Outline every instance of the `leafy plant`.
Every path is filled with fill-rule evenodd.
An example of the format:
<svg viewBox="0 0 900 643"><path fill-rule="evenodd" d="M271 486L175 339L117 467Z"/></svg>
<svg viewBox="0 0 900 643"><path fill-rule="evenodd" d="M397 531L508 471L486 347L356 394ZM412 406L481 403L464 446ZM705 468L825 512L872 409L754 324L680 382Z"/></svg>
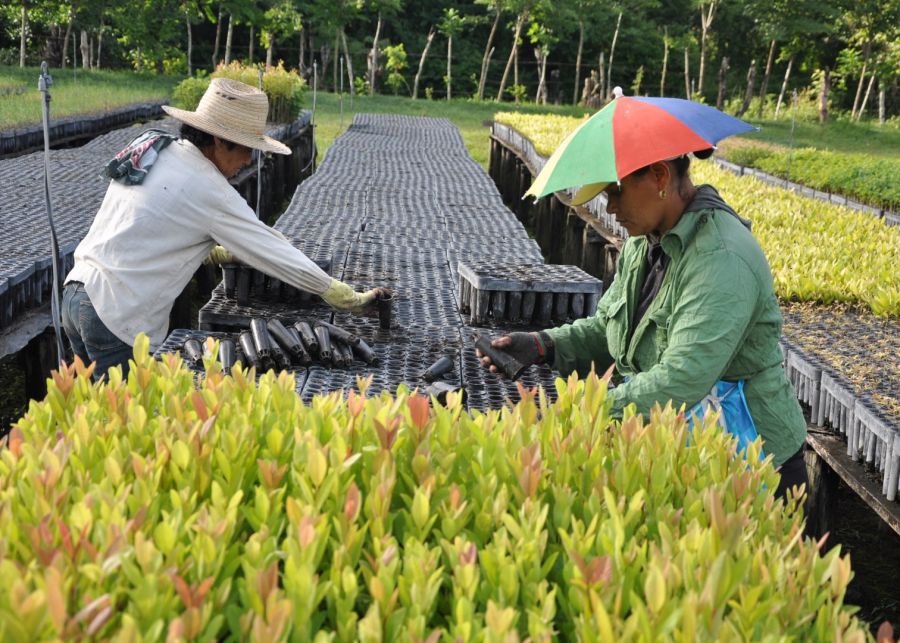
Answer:
<svg viewBox="0 0 900 643"><path fill-rule="evenodd" d="M267 94L269 101L269 113L267 118L268 122L286 122L294 119L299 115L305 83L296 71L284 69L283 63L279 62L276 66L266 68L263 75L263 91ZM173 105L184 109L195 110L209 83L210 78L223 77L240 81L253 87L257 87L259 82L258 75L259 67L252 65L244 65L237 60L227 65L220 64L210 77L188 78L181 82L173 92Z"/></svg>
<svg viewBox="0 0 900 643"><path fill-rule="evenodd" d="M302 405L289 374L256 376L238 366L228 378L219 369L211 342L200 387L177 355L149 358L147 337L139 337L127 381L116 368L102 384L79 362L54 374L47 393L15 426L0 459L0 572L0 631L9 642L61 638L225 640L520 640L695 640L784 638L809 641L864 641L867 634L843 600L852 572L848 557L802 538L802 517L796 497L785 506L770 493L779 480L769 461L736 458L736 445L711 422L688 433L684 417L670 408L654 410L649 421L627 414L622 423L609 419L605 382L594 375L557 382L558 401L551 406L542 392L522 390L522 402L499 411L468 414L453 393L444 408L407 389L366 399L366 381L358 382L362 394L337 392Z"/></svg>
<svg viewBox="0 0 900 643"><path fill-rule="evenodd" d="M383 51L387 57L386 66L389 73L385 83L392 89L395 96L399 94L399 90L403 87L409 88L402 71L408 67L407 56L403 42L397 45L391 46L386 46Z"/></svg>

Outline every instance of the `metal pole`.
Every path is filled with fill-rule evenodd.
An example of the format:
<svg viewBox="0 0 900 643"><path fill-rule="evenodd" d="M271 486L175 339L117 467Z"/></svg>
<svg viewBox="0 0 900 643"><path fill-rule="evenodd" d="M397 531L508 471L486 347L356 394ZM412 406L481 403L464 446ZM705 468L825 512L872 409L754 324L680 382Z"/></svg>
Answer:
<svg viewBox="0 0 900 643"><path fill-rule="evenodd" d="M340 71L339 96L340 112L340 116L339 133L343 128L343 76L343 57L340 60Z"/></svg>
<svg viewBox="0 0 900 643"><path fill-rule="evenodd" d="M262 180L263 160L264 154L261 150L257 150L257 182L256 205L255 211L258 219L260 219L261 198L262 186ZM263 80L264 72L262 66L258 70L258 87L261 92L263 88Z"/></svg>
<svg viewBox="0 0 900 643"><path fill-rule="evenodd" d="M313 126L315 123L316 106L317 96L317 61L314 61L313 70L313 95L312 112L310 121Z"/></svg>
<svg viewBox="0 0 900 643"><path fill-rule="evenodd" d="M60 316L61 305L59 295L61 283L59 265L59 250L53 215L50 190L49 131L49 106L51 98L49 89L52 84L52 79L48 71L48 65L45 60L41 65L38 87L43 96L42 105L42 117L44 141L44 194L50 231L52 280L51 287L51 316L56 338L58 362L62 363L66 355L63 343Z"/></svg>

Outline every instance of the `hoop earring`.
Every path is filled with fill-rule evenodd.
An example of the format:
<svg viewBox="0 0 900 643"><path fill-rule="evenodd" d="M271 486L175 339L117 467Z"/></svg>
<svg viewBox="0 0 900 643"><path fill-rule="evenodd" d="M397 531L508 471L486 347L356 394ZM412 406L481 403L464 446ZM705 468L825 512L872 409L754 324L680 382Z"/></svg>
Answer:
<svg viewBox="0 0 900 643"><path fill-rule="evenodd" d="M662 200L666 199L667 195L667 191L664 189L663 189L659 191L659 198Z"/></svg>

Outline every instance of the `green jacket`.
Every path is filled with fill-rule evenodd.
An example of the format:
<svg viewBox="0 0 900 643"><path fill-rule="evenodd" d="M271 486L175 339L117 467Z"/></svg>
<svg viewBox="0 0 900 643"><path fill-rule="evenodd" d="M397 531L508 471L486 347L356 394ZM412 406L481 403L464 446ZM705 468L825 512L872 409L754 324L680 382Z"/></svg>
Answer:
<svg viewBox="0 0 900 643"><path fill-rule="evenodd" d="M630 379L610 391L614 413L619 414L631 402L645 415L655 402L694 405L706 395L718 380L745 380L746 400L767 454L772 454L778 467L801 447L806 435L806 422L784 369L778 342L782 332L782 319L768 263L759 244L748 229L750 223L740 219L711 186L700 186L697 196L672 230L662 237L661 246L671 259L658 294L629 338L631 321L644 278L648 241L644 236L628 238L618 261L616 278L600 301L595 316L547 331L555 343L555 368L566 375L574 371L585 373L593 367L601 374L615 361L617 374Z"/></svg>

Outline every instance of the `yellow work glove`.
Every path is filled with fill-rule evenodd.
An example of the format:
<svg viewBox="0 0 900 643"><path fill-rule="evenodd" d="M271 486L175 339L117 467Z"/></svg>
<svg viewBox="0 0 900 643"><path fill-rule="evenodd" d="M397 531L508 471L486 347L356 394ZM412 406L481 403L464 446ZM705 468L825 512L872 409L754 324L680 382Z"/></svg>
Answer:
<svg viewBox="0 0 900 643"><path fill-rule="evenodd" d="M373 304L381 289L376 288L362 293L354 291L352 287L347 284L332 278L330 286L321 296L324 301L334 308L347 311L356 314L362 313Z"/></svg>
<svg viewBox="0 0 900 643"><path fill-rule="evenodd" d="M212 265L220 265L226 263L232 263L236 261L235 257L221 245L216 245L210 252L206 259L204 261L205 264Z"/></svg>

